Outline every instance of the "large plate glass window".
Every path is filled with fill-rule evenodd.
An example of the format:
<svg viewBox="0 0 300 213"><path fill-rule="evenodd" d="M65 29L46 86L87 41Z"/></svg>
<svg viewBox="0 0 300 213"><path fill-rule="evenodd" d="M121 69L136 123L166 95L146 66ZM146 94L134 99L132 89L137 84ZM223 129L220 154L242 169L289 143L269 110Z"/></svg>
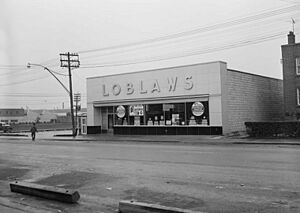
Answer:
<svg viewBox="0 0 300 213"><path fill-rule="evenodd" d="M130 105L128 106L129 114L129 124L132 125L138 126L140 125L144 125L144 105L140 104L135 104L137 105Z"/></svg>
<svg viewBox="0 0 300 213"><path fill-rule="evenodd" d="M120 105L115 107L115 125L127 125L128 123L128 115L127 110L128 112L128 107L126 106Z"/></svg>
<svg viewBox="0 0 300 213"><path fill-rule="evenodd" d="M188 125L192 126L195 125L209 125L209 112L208 101L197 101L195 102L190 102L186 103L187 115L187 121Z"/></svg>

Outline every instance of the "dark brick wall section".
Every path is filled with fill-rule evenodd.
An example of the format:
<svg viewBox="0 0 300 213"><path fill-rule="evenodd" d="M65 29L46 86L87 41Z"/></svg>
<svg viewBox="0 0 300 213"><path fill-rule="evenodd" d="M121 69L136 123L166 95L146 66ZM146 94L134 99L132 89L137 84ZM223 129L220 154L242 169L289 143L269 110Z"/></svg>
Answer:
<svg viewBox="0 0 300 213"><path fill-rule="evenodd" d="M229 132L240 131L245 131L245 122L256 121L264 121L281 120L283 117L283 81L278 79L271 78L232 70L228 70L227 80L228 96L228 119L230 128Z"/></svg>

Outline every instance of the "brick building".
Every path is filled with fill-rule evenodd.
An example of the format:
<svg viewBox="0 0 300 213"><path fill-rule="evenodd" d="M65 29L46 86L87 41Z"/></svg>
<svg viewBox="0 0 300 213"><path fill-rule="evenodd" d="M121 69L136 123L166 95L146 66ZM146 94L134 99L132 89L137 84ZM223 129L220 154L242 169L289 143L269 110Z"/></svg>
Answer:
<svg viewBox="0 0 300 213"><path fill-rule="evenodd" d="M283 81L281 80L228 69L225 62L218 61L208 63L196 64L122 74L87 78L87 133L112 132L116 134L226 134L237 131L245 131L245 121L264 121L281 120L283 116Z"/></svg>
<svg viewBox="0 0 300 213"><path fill-rule="evenodd" d="M284 110L285 120L300 120L300 43L295 43L295 36L293 32L288 33L288 44L281 46L282 52L283 76L283 82L284 104Z"/></svg>

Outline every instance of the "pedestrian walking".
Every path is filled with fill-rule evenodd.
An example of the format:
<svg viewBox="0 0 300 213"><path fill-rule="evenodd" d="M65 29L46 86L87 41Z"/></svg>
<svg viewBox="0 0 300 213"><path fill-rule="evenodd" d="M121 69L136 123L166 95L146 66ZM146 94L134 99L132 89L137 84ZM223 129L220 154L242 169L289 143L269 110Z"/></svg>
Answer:
<svg viewBox="0 0 300 213"><path fill-rule="evenodd" d="M33 123L33 125L30 130L31 131L31 135L33 142L35 140L35 136L36 136L37 129L35 125L35 123Z"/></svg>

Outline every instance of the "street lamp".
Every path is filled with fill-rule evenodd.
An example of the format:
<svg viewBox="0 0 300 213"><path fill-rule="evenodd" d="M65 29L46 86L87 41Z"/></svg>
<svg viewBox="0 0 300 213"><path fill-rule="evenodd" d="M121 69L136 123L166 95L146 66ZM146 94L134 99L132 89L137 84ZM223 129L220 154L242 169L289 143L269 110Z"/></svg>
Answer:
<svg viewBox="0 0 300 213"><path fill-rule="evenodd" d="M32 66L36 66L44 68L44 70L47 70L60 84L65 90L68 94L69 95L71 100L72 100L72 95L70 91L71 89L71 84L70 86L70 90L68 90L66 86L60 81L54 73L58 74L59 75L63 75L65 74L58 73L54 71L52 71L48 68L47 67L40 64L30 63L28 63L27 66L27 68L31 68ZM72 134L74 138L76 136L74 120L74 114L72 113L73 111L73 103L71 102L70 104L72 120ZM67 76L69 75L64 75Z"/></svg>
<svg viewBox="0 0 300 213"><path fill-rule="evenodd" d="M27 68L31 68L33 66L38 66L44 68L44 70L46 70L58 81L68 94L70 94L70 93L66 86L58 79L54 73L54 71L52 71L48 68L40 64L28 63L27 66Z"/></svg>

